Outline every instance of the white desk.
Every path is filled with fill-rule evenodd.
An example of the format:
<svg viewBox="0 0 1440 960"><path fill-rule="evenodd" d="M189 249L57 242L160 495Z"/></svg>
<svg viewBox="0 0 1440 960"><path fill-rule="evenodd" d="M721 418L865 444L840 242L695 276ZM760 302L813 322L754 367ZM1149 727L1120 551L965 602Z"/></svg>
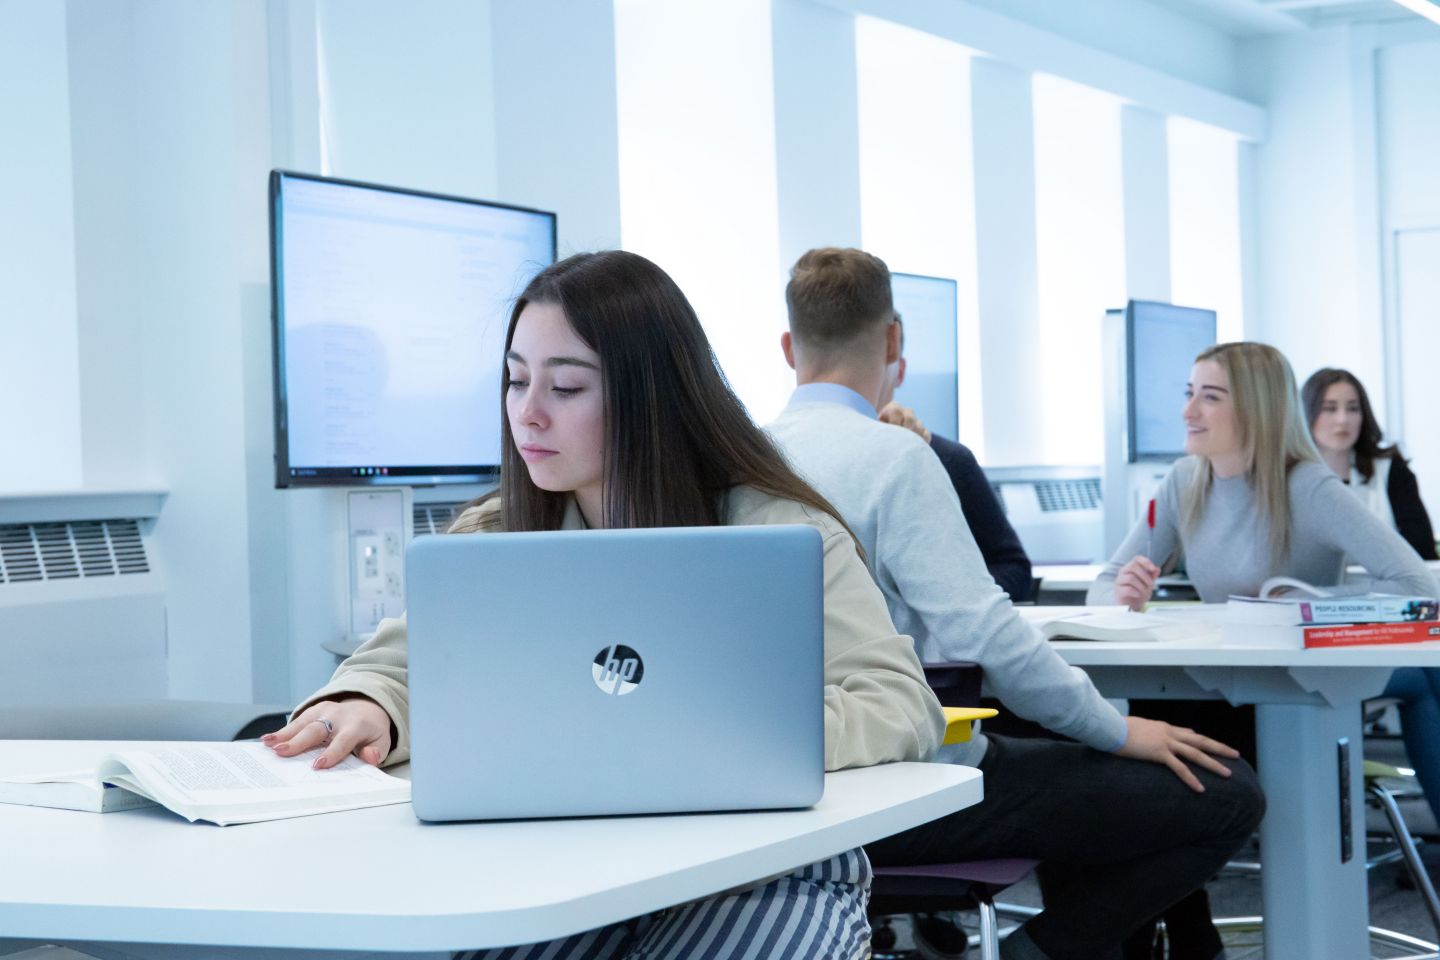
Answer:
<svg viewBox="0 0 1440 960"><path fill-rule="evenodd" d="M1103 570L1104 564L1063 564L1035 565L1032 569L1032 575L1041 579L1041 589L1070 593L1084 593Z"/></svg>
<svg viewBox="0 0 1440 960"><path fill-rule="evenodd" d="M1039 595L1057 599L1067 605L1072 604L1080 605L1085 603L1085 595L1096 578L1103 572L1105 564L1089 564L1039 565L1032 567L1032 575L1040 579ZM1156 588L1183 588L1187 596L1193 595L1190 582L1186 577L1172 574L1159 577ZM1054 603L1053 599L1046 602Z"/></svg>
<svg viewBox="0 0 1440 960"><path fill-rule="evenodd" d="M1130 698L1222 699L1256 706L1260 780L1269 804L1261 829L1266 957L1270 960L1368 957L1368 901L1365 860L1360 701L1379 694L1395 666L1440 666L1440 642L1360 648L1303 650L1291 648L1229 647L1184 641L1164 643L1102 643L1067 641L1053 644L1067 662L1084 668L1104 696ZM1341 798L1349 795L1352 857L1341 861ZM1340 753L1348 759L1349 777L1344 792L1340 784Z"/></svg>
<svg viewBox="0 0 1440 960"><path fill-rule="evenodd" d="M0 939L121 945L131 955L169 958L215 954L163 945L254 946L268 958L298 950L325 950L327 958L377 950L422 955L554 938L680 903L799 867L977 803L982 797L981 774L970 768L911 762L829 774L822 803L806 811L438 825L419 823L407 805L223 828L188 823L158 808L101 815L0 804ZM94 742L0 741L0 773L83 765L116 745Z"/></svg>

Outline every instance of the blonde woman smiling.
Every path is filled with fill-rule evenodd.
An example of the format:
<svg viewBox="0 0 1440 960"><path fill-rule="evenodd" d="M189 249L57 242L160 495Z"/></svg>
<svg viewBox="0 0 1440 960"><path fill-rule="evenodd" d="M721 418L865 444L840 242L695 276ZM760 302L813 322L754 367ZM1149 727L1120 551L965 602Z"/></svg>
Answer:
<svg viewBox="0 0 1440 960"><path fill-rule="evenodd" d="M1221 603L1231 594L1254 595L1267 578L1281 574L1322 586L1340 583L1348 558L1363 565L1373 578L1375 591L1413 594L1433 591L1433 583L1420 559L1403 539L1362 504L1320 460L1302 415L1291 366L1276 348L1256 342L1233 342L1210 347L1196 358L1189 380L1183 412L1187 456L1176 463L1155 494L1156 512L1153 534L1145 521L1137 524L1087 593L1089 604L1123 604L1140 611L1152 596L1157 576L1182 564L1203 601ZM1135 701L1131 708L1144 715L1186 727L1234 745L1255 764L1253 709L1206 702ZM1198 947L1189 957L1215 957L1221 944L1210 920L1208 901L1202 889L1168 910L1164 918L1172 938Z"/></svg>
<svg viewBox="0 0 1440 960"><path fill-rule="evenodd" d="M1289 364L1277 349L1258 342L1220 344L1198 355L1192 370L1183 411L1187 456L1176 463L1156 493L1156 519L1153 537L1144 522L1137 524L1088 592L1087 603L1121 603L1139 611L1152 596L1156 577L1183 559L1188 576L1205 602L1222 602L1231 594L1255 594L1264 579L1281 574L1324 586L1340 583L1347 558L1366 567L1376 592L1428 594L1435 586L1417 555L1402 538L1361 503L1320 460L1301 414L1295 382Z"/></svg>

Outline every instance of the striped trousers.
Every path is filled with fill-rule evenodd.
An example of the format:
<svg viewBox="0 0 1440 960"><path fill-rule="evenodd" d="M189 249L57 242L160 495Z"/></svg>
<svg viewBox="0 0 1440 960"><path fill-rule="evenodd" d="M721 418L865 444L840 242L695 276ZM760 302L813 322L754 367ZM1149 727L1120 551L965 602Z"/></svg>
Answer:
<svg viewBox="0 0 1440 960"><path fill-rule="evenodd" d="M870 931L865 914L872 874L863 849L856 849L800 869L751 889L718 895L554 941L458 954L456 960L682 960L858 960L868 955Z"/></svg>

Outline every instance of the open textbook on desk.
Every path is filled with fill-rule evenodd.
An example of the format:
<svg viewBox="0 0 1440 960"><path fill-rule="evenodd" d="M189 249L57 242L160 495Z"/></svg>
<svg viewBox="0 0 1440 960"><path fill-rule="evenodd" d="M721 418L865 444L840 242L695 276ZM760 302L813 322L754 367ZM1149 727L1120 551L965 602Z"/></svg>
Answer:
<svg viewBox="0 0 1440 960"><path fill-rule="evenodd" d="M276 756L269 748L254 742L229 743L159 742L152 745L124 747L91 769L0 778L0 802L99 812L112 812L157 803L192 821L202 820L225 825L304 816L410 801L410 783L350 756L336 766L318 771L311 768L319 750L288 758Z"/></svg>
<svg viewBox="0 0 1440 960"><path fill-rule="evenodd" d="M1158 612L1135 613L1124 606L1068 607L1016 607L1027 621L1038 628L1047 639L1123 642L1148 642L1199 639L1220 640L1220 633L1216 624L1188 615L1198 604L1188 604Z"/></svg>

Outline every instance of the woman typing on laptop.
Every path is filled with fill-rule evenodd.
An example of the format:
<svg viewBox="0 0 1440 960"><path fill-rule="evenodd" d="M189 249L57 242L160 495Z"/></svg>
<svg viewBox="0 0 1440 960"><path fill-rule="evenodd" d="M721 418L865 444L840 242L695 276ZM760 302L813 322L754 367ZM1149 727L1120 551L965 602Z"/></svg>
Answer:
<svg viewBox="0 0 1440 960"><path fill-rule="evenodd" d="M907 637L898 636L852 537L831 506L791 470L727 386L692 307L670 277L643 257L617 251L573 256L542 271L518 298L507 331L500 487L459 516L452 532L531 531L591 528L806 524L823 536L825 769L929 758L942 736L943 719ZM858 849L765 883L571 937L567 941L486 952L486 957L573 956L858 958L869 952L865 909L870 867ZM326 746L315 766L330 766L351 753L375 764L400 762L409 754L406 623L403 619L383 621L375 637L338 668L333 680L297 709L289 726L264 740L282 756ZM537 602L549 602L542 576L536 578Z"/></svg>

